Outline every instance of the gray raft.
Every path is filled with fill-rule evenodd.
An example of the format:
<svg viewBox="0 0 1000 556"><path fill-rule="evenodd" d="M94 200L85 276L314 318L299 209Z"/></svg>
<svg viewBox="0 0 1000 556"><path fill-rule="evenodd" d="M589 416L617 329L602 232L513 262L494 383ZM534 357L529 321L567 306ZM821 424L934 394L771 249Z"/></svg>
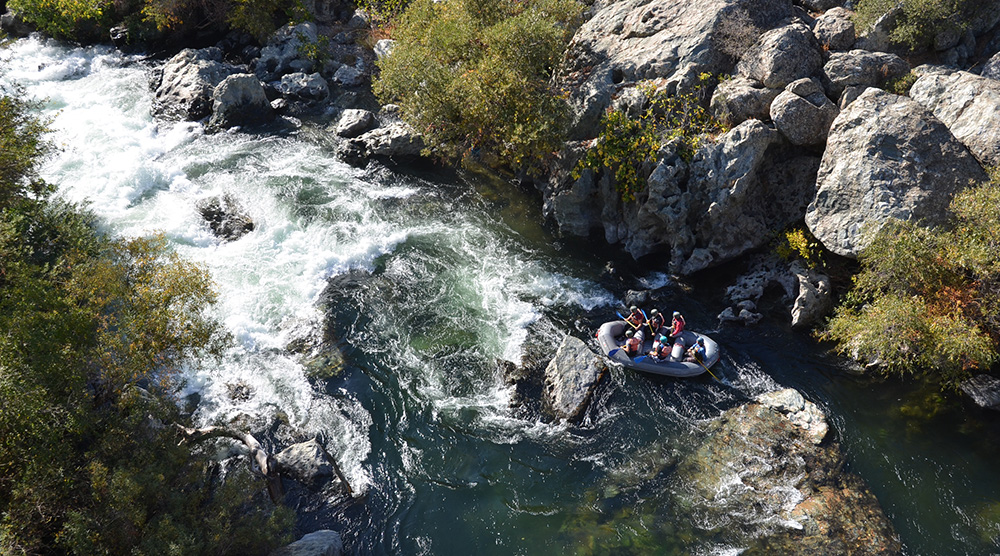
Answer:
<svg viewBox="0 0 1000 556"><path fill-rule="evenodd" d="M621 347L625 342L625 332L632 328L624 320L605 322L597 332L597 340L604 354L613 361L635 370L651 373L677 377L687 377L699 375L718 361L720 357L720 351L716 342L707 336L694 332L685 330L681 334L686 349L694 344L698 338L704 339L706 354L704 364L666 359L662 361L655 357L645 356L652 348L652 335L647 328L644 343L639 355L633 359Z"/></svg>

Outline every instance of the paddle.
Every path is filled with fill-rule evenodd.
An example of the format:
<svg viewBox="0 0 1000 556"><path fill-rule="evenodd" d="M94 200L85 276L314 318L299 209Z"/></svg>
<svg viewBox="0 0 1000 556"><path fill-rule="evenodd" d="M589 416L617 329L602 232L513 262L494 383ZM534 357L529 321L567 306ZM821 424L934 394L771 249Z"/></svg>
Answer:
<svg viewBox="0 0 1000 556"><path fill-rule="evenodd" d="M721 383L725 384L709 370L709 368L702 363L697 357L693 357L693 359L697 362L715 379Z"/></svg>
<svg viewBox="0 0 1000 556"><path fill-rule="evenodd" d="M638 327L632 323L627 319L623 316L622 317L621 313L616 311L617 316L635 329L638 329Z"/></svg>
<svg viewBox="0 0 1000 556"><path fill-rule="evenodd" d="M612 357L618 352L622 349L620 348L614 348L616 349L612 349L607 355L608 357Z"/></svg>

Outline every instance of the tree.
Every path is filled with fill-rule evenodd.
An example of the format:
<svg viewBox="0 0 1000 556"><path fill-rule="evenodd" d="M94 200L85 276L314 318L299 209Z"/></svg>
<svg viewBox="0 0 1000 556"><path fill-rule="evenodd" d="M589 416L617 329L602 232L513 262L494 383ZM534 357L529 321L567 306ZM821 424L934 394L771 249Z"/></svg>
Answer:
<svg viewBox="0 0 1000 556"><path fill-rule="evenodd" d="M894 42L906 45L915 50L933 47L937 34L950 33L960 37L987 0L861 0L858 4L855 19L860 31L866 29L892 10L899 8L894 25L889 36Z"/></svg>
<svg viewBox="0 0 1000 556"><path fill-rule="evenodd" d="M291 525L292 511L270 506L245 469L221 467L197 447L181 443L177 429L164 424L184 422L173 395L180 366L220 352L227 340L219 325L205 313L215 297L206 271L171 254L163 237L113 240L96 233L91 217L72 206L50 201L48 188L37 176L37 165L45 152L44 125L31 115L31 105L8 93L0 97L0 145L8 146L0 163L0 422L0 554L124 554L205 553L238 554L264 552L282 542Z"/></svg>
<svg viewBox="0 0 1000 556"><path fill-rule="evenodd" d="M949 207L954 217L948 226L929 229L910 222L892 221L883 227L859 258L862 268L846 301L837 311L825 334L837 342L839 350L877 367L886 373L922 375L947 385L955 385L974 369L988 369L997 359L997 348L1000 342L1000 182L995 179L987 184L971 187L956 195Z"/></svg>
<svg viewBox="0 0 1000 556"><path fill-rule="evenodd" d="M403 118L416 129L435 152L447 158L459 158L476 153L490 163L521 167L536 164L559 146L570 112L564 96L550 87L550 80L582 9L574 0L417 0L408 6L393 34L398 43L392 54L379 62L381 73L373 87L382 103L395 102L401 106Z"/></svg>

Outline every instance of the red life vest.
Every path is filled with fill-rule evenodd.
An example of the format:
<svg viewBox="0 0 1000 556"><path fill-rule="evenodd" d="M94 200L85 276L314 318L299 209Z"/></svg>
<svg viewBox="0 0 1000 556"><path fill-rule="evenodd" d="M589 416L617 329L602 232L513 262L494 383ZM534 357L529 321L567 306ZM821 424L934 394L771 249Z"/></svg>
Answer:
<svg viewBox="0 0 1000 556"><path fill-rule="evenodd" d="M684 329L685 323L683 317L676 317L672 319L672 329L670 335L675 336L679 335Z"/></svg>

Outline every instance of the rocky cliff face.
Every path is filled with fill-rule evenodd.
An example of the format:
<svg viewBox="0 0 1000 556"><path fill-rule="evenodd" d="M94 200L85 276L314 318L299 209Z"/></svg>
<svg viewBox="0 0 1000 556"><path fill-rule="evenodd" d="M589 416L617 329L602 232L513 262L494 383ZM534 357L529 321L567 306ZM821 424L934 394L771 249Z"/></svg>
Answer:
<svg viewBox="0 0 1000 556"><path fill-rule="evenodd" d="M763 246L769 236L803 219L827 249L852 258L865 243L860 233L889 217L936 222L953 192L985 177L982 167L1000 161L1000 135L980 122L991 121L1000 110L1000 82L953 69L921 67L910 98L883 91L911 71L908 63L896 54L859 48L889 48L877 40L878 29L859 30L865 39L856 41L849 11L830 1L809 9L829 11L818 15L779 0L716 0L694 3L665 0L598 1L571 43L555 83L569 94L575 113L572 140L552 163L547 181L539 185L545 199L544 210L564 235L602 234L607 242L620 245L634 257L661 256L673 272L689 274L738 257ZM623 202L608 171L573 171L598 132L601 115L612 108L639 112L646 102L642 86L673 94L689 92L703 72L726 76L711 96L711 113L734 127L728 132L706 139L692 158L681 157L676 144L668 142L640 168L647 184L634 201Z"/></svg>

